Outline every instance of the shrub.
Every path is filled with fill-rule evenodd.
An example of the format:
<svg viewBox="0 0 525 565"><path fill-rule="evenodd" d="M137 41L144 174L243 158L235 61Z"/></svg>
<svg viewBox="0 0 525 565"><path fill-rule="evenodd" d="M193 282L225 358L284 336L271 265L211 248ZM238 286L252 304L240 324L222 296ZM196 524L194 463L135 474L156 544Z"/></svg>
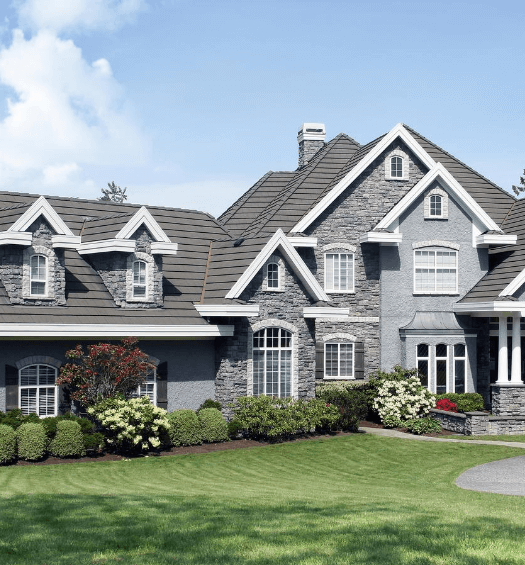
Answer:
<svg viewBox="0 0 525 565"><path fill-rule="evenodd" d="M11 427L4 424L0 424L0 464L8 464L16 459L16 434L15 430Z"/></svg>
<svg viewBox="0 0 525 565"><path fill-rule="evenodd" d="M212 399L207 399L201 404L197 410L197 412L198 412L203 409L208 408L214 408L219 410L220 411L222 410L222 406L221 406L220 402L216 401Z"/></svg>
<svg viewBox="0 0 525 565"><path fill-rule="evenodd" d="M171 444L175 446L193 445L202 444L201 426L199 419L194 411L187 409L180 409L168 414L168 418L170 426L169 435Z"/></svg>
<svg viewBox="0 0 525 565"><path fill-rule="evenodd" d="M16 430L24 423L41 423L42 421L37 414L30 414L24 416L21 409L13 409L4 414L0 413L1 415L0 420L0 424L4 424L9 426Z"/></svg>
<svg viewBox="0 0 525 565"><path fill-rule="evenodd" d="M17 430L18 458L26 460L33 461L41 459L46 454L47 438L43 425L39 423L34 423L28 422L21 424Z"/></svg>
<svg viewBox="0 0 525 565"><path fill-rule="evenodd" d="M104 448L105 440L104 435L99 432L88 434L83 434L83 441L85 450L89 452L100 452Z"/></svg>
<svg viewBox="0 0 525 565"><path fill-rule="evenodd" d="M446 398L457 405L457 412L483 411L484 407L484 401L482 395L478 393L447 393L435 396L438 400Z"/></svg>
<svg viewBox="0 0 525 565"><path fill-rule="evenodd" d="M316 396L327 404L331 404L336 406L339 412L339 418L337 423L337 427L344 430L357 431L359 420L366 418L368 411L368 397L362 385L356 386L352 383L327 383L317 387L316 392Z"/></svg>
<svg viewBox="0 0 525 565"><path fill-rule="evenodd" d="M85 450L82 432L79 424L74 421L65 419L57 422L57 429L55 437L50 443L49 449L50 453L59 458L78 457L85 455Z"/></svg>
<svg viewBox="0 0 525 565"><path fill-rule="evenodd" d="M440 423L436 419L426 416L428 417L417 418L404 422L403 424L407 429L409 431L415 434L419 435L427 433L436 433L440 432L442 428Z"/></svg>
<svg viewBox="0 0 525 565"><path fill-rule="evenodd" d="M436 409L442 410L445 411L457 412L457 405L446 398L442 398L436 401Z"/></svg>
<svg viewBox="0 0 525 565"><path fill-rule="evenodd" d="M120 398L107 399L94 406L87 409L88 413L98 420L103 430L108 445L116 451L126 453L135 453L143 451L148 451L152 448L156 449L170 441L168 435L170 427L166 410L152 405L148 397L144 397L127 400Z"/></svg>
<svg viewBox="0 0 525 565"><path fill-rule="evenodd" d="M227 424L220 411L215 408L203 408L198 413L198 417L201 427L201 436L203 441L209 443L225 441L229 440L228 433L228 429Z"/></svg>
<svg viewBox="0 0 525 565"><path fill-rule="evenodd" d="M243 432L243 428L242 424L240 420L236 418L235 418L228 422L228 434L230 438L234 439L238 437Z"/></svg>

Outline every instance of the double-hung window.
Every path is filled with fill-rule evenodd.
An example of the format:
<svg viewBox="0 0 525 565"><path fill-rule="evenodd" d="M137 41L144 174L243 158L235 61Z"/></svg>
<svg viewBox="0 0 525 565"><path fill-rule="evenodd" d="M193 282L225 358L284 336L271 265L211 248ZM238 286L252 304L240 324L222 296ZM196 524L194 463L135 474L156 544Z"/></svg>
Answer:
<svg viewBox="0 0 525 565"><path fill-rule="evenodd" d="M48 365L36 364L21 368L19 372L20 385L19 389L21 410L24 415L35 414L42 417L57 415L58 395L58 388L55 384L57 373L57 368Z"/></svg>
<svg viewBox="0 0 525 565"><path fill-rule="evenodd" d="M292 333L280 327L268 327L254 333L253 338L253 396L265 395L277 397L291 397L292 355Z"/></svg>
<svg viewBox="0 0 525 565"><path fill-rule="evenodd" d="M45 296L47 293L46 284L47 286L47 258L42 255L32 255L30 259L30 294L33 295Z"/></svg>
<svg viewBox="0 0 525 565"><path fill-rule="evenodd" d="M354 253L330 253L325 253L325 290L328 292L354 292Z"/></svg>
<svg viewBox="0 0 525 565"><path fill-rule="evenodd" d="M457 251L444 248L427 248L414 251L414 292L419 293L433 293L438 294L457 293L458 289L457 279L458 275L457 262Z"/></svg>
<svg viewBox="0 0 525 565"><path fill-rule="evenodd" d="M403 159L399 156L392 156L390 162L390 174L392 178L403 178Z"/></svg>
<svg viewBox="0 0 525 565"><path fill-rule="evenodd" d="M134 261L133 266L133 298L145 298L146 296L147 265L145 261L139 261Z"/></svg>
<svg viewBox="0 0 525 565"><path fill-rule="evenodd" d="M150 400L153 405L156 405L157 395L156 369L146 375L145 382L138 386L135 396L138 397L148 396Z"/></svg>
<svg viewBox="0 0 525 565"><path fill-rule="evenodd" d="M327 342L325 345L325 366L324 377L327 379L335 379L354 378L354 343L335 343Z"/></svg>
<svg viewBox="0 0 525 565"><path fill-rule="evenodd" d="M430 196L429 203L429 216L432 217L440 218L443 216L442 195L435 194Z"/></svg>

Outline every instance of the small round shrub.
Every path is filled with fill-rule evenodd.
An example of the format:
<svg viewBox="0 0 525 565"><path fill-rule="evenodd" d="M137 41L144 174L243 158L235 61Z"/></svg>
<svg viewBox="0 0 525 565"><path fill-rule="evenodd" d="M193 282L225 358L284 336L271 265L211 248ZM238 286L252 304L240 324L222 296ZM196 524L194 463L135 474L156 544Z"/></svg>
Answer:
<svg viewBox="0 0 525 565"><path fill-rule="evenodd" d="M220 412L222 408L221 403L212 399L207 399L201 404L197 410L197 412L198 412L203 409L208 408L213 408L218 409Z"/></svg>
<svg viewBox="0 0 525 565"><path fill-rule="evenodd" d="M87 433L83 434L83 441L85 450L89 452L99 452L103 450L105 443L104 435L98 431L94 433Z"/></svg>
<svg viewBox="0 0 525 565"><path fill-rule="evenodd" d="M175 446L197 445L202 443L201 426L198 416L193 410L185 409L180 409L168 414L168 418L170 426L169 433L171 444Z"/></svg>
<svg viewBox="0 0 525 565"><path fill-rule="evenodd" d="M227 424L228 428L228 434L230 438L234 439L240 436L244 430L244 428L241 421L235 418L233 419Z"/></svg>
<svg viewBox="0 0 525 565"><path fill-rule="evenodd" d="M0 424L0 464L8 464L12 462L16 459L16 434L15 430L11 427L4 424Z"/></svg>
<svg viewBox="0 0 525 565"><path fill-rule="evenodd" d="M199 411L198 416L201 426L202 441L209 443L225 441L229 440L228 433L228 426L220 411L215 408L205 408Z"/></svg>
<svg viewBox="0 0 525 565"><path fill-rule="evenodd" d="M39 423L34 423L28 422L22 424L17 430L18 456L20 459L34 461L41 459L46 454L47 438L46 433L43 425Z"/></svg>
<svg viewBox="0 0 525 565"><path fill-rule="evenodd" d="M440 432L442 428L440 423L435 419L431 417L427 416L427 417L416 418L405 422L403 422L403 426L409 431L415 434L419 435L429 433L436 433Z"/></svg>
<svg viewBox="0 0 525 565"><path fill-rule="evenodd" d="M55 437L51 442L49 448L50 453L59 458L78 457L85 455L83 436L80 425L76 422L71 420L59 420L56 425L57 429Z"/></svg>

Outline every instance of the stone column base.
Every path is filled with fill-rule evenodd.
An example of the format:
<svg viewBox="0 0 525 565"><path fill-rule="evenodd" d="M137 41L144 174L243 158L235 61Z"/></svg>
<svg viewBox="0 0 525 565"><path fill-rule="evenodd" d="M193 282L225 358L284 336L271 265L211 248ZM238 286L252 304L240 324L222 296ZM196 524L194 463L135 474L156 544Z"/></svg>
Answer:
<svg viewBox="0 0 525 565"><path fill-rule="evenodd" d="M492 393L492 413L496 416L525 416L525 384L506 384L502 385L495 383L491 385Z"/></svg>

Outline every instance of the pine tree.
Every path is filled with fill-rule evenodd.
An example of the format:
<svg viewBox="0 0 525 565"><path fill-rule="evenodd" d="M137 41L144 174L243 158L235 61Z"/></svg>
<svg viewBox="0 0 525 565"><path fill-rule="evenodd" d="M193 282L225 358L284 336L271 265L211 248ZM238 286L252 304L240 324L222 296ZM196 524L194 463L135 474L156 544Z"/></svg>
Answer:
<svg viewBox="0 0 525 565"><path fill-rule="evenodd" d="M104 201L110 201L118 203L123 203L127 198L126 192L127 188L126 186L123 190L120 186L116 185L113 180L110 184L108 181L108 189L101 188L103 196L98 199Z"/></svg>

